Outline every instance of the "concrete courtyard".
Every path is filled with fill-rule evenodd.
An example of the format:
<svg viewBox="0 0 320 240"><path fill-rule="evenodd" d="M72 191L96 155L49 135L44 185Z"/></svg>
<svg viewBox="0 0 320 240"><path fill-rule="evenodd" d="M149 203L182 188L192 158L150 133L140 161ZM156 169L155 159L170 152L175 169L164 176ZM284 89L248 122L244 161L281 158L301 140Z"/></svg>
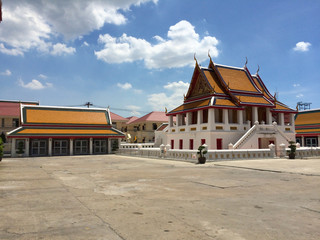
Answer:
<svg viewBox="0 0 320 240"><path fill-rule="evenodd" d="M0 164L0 239L104 239L108 240L131 239L176 239L261 240L265 239L316 240L320 239L320 159L275 159L222 162L213 162L202 165L185 162L130 157L114 155L103 155L99 156L80 156L33 158L5 158Z"/></svg>

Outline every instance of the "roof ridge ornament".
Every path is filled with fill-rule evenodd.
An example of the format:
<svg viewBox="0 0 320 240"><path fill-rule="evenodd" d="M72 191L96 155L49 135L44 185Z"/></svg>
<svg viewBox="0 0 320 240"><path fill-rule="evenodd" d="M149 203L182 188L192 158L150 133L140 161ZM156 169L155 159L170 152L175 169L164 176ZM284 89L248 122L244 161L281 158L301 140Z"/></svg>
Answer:
<svg viewBox="0 0 320 240"><path fill-rule="evenodd" d="M195 51L194 55L194 59L196 62L197 64L196 53Z"/></svg>
<svg viewBox="0 0 320 240"><path fill-rule="evenodd" d="M248 68L247 67L248 60L246 56L246 61L244 67L244 68Z"/></svg>
<svg viewBox="0 0 320 240"><path fill-rule="evenodd" d="M260 71L260 67L258 63L258 68L256 74L257 76L259 71Z"/></svg>

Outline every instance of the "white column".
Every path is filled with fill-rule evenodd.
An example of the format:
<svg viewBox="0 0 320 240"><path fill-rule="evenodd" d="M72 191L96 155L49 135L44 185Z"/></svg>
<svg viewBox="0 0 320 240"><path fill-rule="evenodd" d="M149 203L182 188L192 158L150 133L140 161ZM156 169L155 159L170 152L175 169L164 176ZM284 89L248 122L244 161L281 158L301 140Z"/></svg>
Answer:
<svg viewBox="0 0 320 240"><path fill-rule="evenodd" d="M186 126L189 126L191 123L191 119L192 113L191 112L187 112L186 115Z"/></svg>
<svg viewBox="0 0 320 240"><path fill-rule="evenodd" d="M93 138L90 138L89 143L89 152L91 156L93 153Z"/></svg>
<svg viewBox="0 0 320 240"><path fill-rule="evenodd" d="M203 121L203 117L202 119L203 115L203 110L199 110L197 113L197 123L198 125L202 123Z"/></svg>
<svg viewBox="0 0 320 240"><path fill-rule="evenodd" d="M209 130L213 130L214 129L215 121L215 113L214 108L210 108L209 110L208 108L208 128Z"/></svg>
<svg viewBox="0 0 320 240"><path fill-rule="evenodd" d="M70 144L69 149L70 155L73 155L73 139L70 139Z"/></svg>
<svg viewBox="0 0 320 240"><path fill-rule="evenodd" d="M11 144L11 157L16 157L16 140L17 139L13 138Z"/></svg>
<svg viewBox="0 0 320 240"><path fill-rule="evenodd" d="M237 120L239 125L243 125L243 110L237 110Z"/></svg>
<svg viewBox="0 0 320 240"><path fill-rule="evenodd" d="M254 125L257 120L258 122L258 107L252 107L252 119Z"/></svg>
<svg viewBox="0 0 320 240"><path fill-rule="evenodd" d="M229 124L228 109L223 109L223 114L222 112L223 116L223 123L225 124Z"/></svg>
<svg viewBox="0 0 320 240"><path fill-rule="evenodd" d="M181 114L177 114L176 117L176 122L177 122L176 126L181 126L181 116L182 118Z"/></svg>
<svg viewBox="0 0 320 240"><path fill-rule="evenodd" d="M271 125L272 123L272 112L271 114L270 108L266 108L266 123L267 125Z"/></svg>
<svg viewBox="0 0 320 240"><path fill-rule="evenodd" d="M29 154L30 139L28 137L25 141L25 156L28 157L29 157L30 152Z"/></svg>
<svg viewBox="0 0 320 240"><path fill-rule="evenodd" d="M290 125L293 126L294 126L295 121L294 116L296 116L292 113L290 113Z"/></svg>
<svg viewBox="0 0 320 240"><path fill-rule="evenodd" d="M52 156L52 138L49 138L48 145L48 155L51 156Z"/></svg>
<svg viewBox="0 0 320 240"><path fill-rule="evenodd" d="M169 117L169 126L170 128L173 127L173 117L171 114Z"/></svg>
<svg viewBox="0 0 320 240"><path fill-rule="evenodd" d="M280 126L284 126L284 113L280 113L279 116L279 124Z"/></svg>
<svg viewBox="0 0 320 240"><path fill-rule="evenodd" d="M112 149L111 148L111 139L108 138L107 141L108 139L108 144L107 142L108 146L108 154L110 154Z"/></svg>
<svg viewBox="0 0 320 240"><path fill-rule="evenodd" d="M304 136L302 136L301 139L301 147L304 147L305 145Z"/></svg>

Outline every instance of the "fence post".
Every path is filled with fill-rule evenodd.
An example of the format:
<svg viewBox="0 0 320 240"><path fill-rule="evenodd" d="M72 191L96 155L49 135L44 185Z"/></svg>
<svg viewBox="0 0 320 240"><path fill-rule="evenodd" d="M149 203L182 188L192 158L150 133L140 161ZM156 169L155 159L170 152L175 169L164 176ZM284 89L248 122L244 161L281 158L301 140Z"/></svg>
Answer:
<svg viewBox="0 0 320 240"><path fill-rule="evenodd" d="M286 155L286 153L285 144L283 143L279 145L280 153L280 157L285 157Z"/></svg>
<svg viewBox="0 0 320 240"><path fill-rule="evenodd" d="M162 144L160 146L160 153L159 157L162 158L164 158L165 154L165 146L166 145Z"/></svg>
<svg viewBox="0 0 320 240"><path fill-rule="evenodd" d="M271 155L273 158L276 157L275 146L275 145L271 143L269 146L269 147L271 154Z"/></svg>

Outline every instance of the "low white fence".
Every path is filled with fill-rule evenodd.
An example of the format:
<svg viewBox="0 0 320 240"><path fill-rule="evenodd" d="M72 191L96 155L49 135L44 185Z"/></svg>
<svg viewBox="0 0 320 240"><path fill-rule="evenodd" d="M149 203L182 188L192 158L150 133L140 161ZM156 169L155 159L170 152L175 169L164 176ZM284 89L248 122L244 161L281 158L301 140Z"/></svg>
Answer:
<svg viewBox="0 0 320 240"><path fill-rule="evenodd" d="M170 145L161 145L160 148L149 147L145 147L147 144L121 144L119 149L117 153L123 155L158 158L172 159L188 161L197 162L198 157L197 150L188 150L170 149ZM268 159L275 158L276 156L275 146L270 144L269 149L238 149L216 150L209 150L205 155L207 161L226 161L246 159L246 160L255 159ZM301 147L296 149L296 158L302 158L307 157L320 156L320 147L306 148L308 147ZM290 148L283 148L279 151L281 151L280 157L287 158L287 152Z"/></svg>

